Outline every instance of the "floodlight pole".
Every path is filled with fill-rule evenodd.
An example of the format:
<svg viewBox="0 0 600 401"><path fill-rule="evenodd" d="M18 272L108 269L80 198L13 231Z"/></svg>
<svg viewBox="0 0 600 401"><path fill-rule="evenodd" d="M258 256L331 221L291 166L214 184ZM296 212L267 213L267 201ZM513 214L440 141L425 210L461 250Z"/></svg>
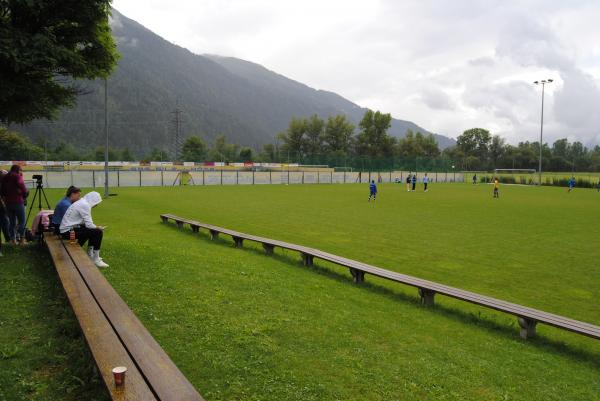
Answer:
<svg viewBox="0 0 600 401"><path fill-rule="evenodd" d="M104 192L104 197L108 199L109 193L109 182L108 171L109 149L109 144L108 121L108 87L107 82L108 78L104 78L104 91L105 99L104 122L105 140L104 171L105 175Z"/></svg>
<svg viewBox="0 0 600 401"><path fill-rule="evenodd" d="M534 81L534 84L538 85L541 84L542 86L542 93L541 114L540 137L540 142L539 147L540 145L539 156L539 168L538 172L539 176L539 184L541 188L542 182L542 167L543 137L543 133L544 111L544 104L545 84L553 83L553 79L546 79L548 80Z"/></svg>

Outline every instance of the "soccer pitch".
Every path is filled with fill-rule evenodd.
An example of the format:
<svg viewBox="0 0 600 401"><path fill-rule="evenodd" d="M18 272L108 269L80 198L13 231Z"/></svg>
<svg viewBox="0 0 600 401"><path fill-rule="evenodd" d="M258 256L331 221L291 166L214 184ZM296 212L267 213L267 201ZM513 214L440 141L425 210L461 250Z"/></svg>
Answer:
<svg viewBox="0 0 600 401"><path fill-rule="evenodd" d="M600 399L600 345L597 341L540 324L537 339L521 341L515 317L439 296L433 309L420 307L415 289L367 276L365 285L353 285L347 270L317 260L314 268L302 267L297 254L276 249L275 257L266 257L257 244L235 249L228 237L212 243L205 232L197 234L160 223L159 213L170 213L253 234L314 247L374 265L600 325L600 244L600 192L578 189L569 194L564 188L547 187L501 186L499 199L493 199L491 185L432 184L429 192L407 192L404 184L380 184L377 200L368 204L368 185L335 185L178 187L174 188L121 188L93 212L96 223L108 225L102 254L111 267L104 271L109 280L202 395L209 400L299 400L502 399L587 400ZM59 192L49 190L52 200L58 200Z"/></svg>

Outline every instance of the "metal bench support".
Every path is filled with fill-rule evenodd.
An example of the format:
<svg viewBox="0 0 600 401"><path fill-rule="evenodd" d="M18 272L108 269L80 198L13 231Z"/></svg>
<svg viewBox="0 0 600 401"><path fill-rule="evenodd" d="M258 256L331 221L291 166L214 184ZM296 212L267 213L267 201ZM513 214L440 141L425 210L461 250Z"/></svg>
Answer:
<svg viewBox="0 0 600 401"><path fill-rule="evenodd" d="M349 268L351 274L353 279L354 283L362 283L364 282L364 278L365 272L354 268Z"/></svg>
<svg viewBox="0 0 600 401"><path fill-rule="evenodd" d="M184 223L180 221L176 221L178 228L181 229L183 228L183 225Z"/></svg>
<svg viewBox="0 0 600 401"><path fill-rule="evenodd" d="M217 240L219 236L219 232L214 230L210 230L211 240Z"/></svg>
<svg viewBox="0 0 600 401"><path fill-rule="evenodd" d="M263 247L267 255L273 255L274 251L274 246L269 244L263 243Z"/></svg>
<svg viewBox="0 0 600 401"><path fill-rule="evenodd" d="M536 333L536 329L537 321L534 320L521 317L518 317L518 321L519 325L521 328L520 333L520 337L524 339L535 337Z"/></svg>
<svg viewBox="0 0 600 401"><path fill-rule="evenodd" d="M434 291L423 288L419 288L418 291L421 300L421 304L425 306L433 306L434 304L434 299L436 292Z"/></svg>
<svg viewBox="0 0 600 401"><path fill-rule="evenodd" d="M191 225L191 228L194 233L198 233L199 231L199 226Z"/></svg>
<svg viewBox="0 0 600 401"><path fill-rule="evenodd" d="M161 216L162 222L164 223L168 223L168 218L164 216Z"/></svg>
<svg viewBox="0 0 600 401"><path fill-rule="evenodd" d="M302 254L302 261L304 266L308 266L309 267L313 266L313 260L314 256L309 254L303 253Z"/></svg>
<svg viewBox="0 0 600 401"><path fill-rule="evenodd" d="M233 238L235 245L236 248L242 248L243 246L243 238L234 236L231 238Z"/></svg>

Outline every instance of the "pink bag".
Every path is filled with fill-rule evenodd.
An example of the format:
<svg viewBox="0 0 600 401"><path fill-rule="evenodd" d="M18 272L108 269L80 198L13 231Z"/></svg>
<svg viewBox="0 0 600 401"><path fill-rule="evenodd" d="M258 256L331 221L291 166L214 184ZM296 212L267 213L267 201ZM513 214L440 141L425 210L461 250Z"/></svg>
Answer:
<svg viewBox="0 0 600 401"><path fill-rule="evenodd" d="M50 224L50 220L49 216L53 214L55 212L52 210L41 210L35 217L32 223L31 231L33 235L37 235L38 234L37 230L41 220L41 222L44 231L48 230Z"/></svg>

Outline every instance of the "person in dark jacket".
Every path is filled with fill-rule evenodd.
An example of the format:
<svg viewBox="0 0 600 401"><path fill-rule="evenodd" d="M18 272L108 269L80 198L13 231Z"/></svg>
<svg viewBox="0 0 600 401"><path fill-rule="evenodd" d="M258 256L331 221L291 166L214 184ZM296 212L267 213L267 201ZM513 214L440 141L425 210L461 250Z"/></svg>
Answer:
<svg viewBox="0 0 600 401"><path fill-rule="evenodd" d="M412 183L412 191L416 191L416 186L417 178L416 174L417 173L413 174L411 181Z"/></svg>
<svg viewBox="0 0 600 401"><path fill-rule="evenodd" d="M13 165L8 174L2 179L2 194L9 222L9 236L11 244L16 244L18 239L21 244L25 244L25 200L28 195L28 190L25 185L22 173L22 168L18 165Z"/></svg>

